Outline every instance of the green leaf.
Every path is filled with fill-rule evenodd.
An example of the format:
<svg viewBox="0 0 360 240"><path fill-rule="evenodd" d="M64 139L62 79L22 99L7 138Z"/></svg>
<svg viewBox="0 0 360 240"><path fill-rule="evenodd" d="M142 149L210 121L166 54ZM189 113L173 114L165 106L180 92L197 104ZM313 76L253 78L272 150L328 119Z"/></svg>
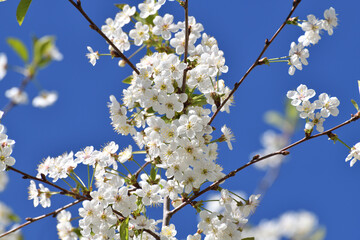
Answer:
<svg viewBox="0 0 360 240"><path fill-rule="evenodd" d="M122 10L123 10L124 6L128 4L115 4L116 7Z"/></svg>
<svg viewBox="0 0 360 240"><path fill-rule="evenodd" d="M322 227L323 228L318 229L313 235L308 238L310 240L324 240L326 236L326 229Z"/></svg>
<svg viewBox="0 0 360 240"><path fill-rule="evenodd" d="M16 15L17 20L20 26L21 26L24 20L26 14L30 5L32 0L20 0L20 2L17 8Z"/></svg>
<svg viewBox="0 0 360 240"><path fill-rule="evenodd" d="M33 45L34 51L34 58L33 60L34 64L35 64L40 67L43 67L51 61L51 56L50 58L49 52L53 46L54 38L52 37L44 37L34 41L34 47Z"/></svg>
<svg viewBox="0 0 360 240"><path fill-rule="evenodd" d="M156 167L153 165L152 166L150 173L150 179L154 181L155 180L156 180L157 171L158 171Z"/></svg>
<svg viewBox="0 0 360 240"><path fill-rule="evenodd" d="M284 128L287 123L283 116L279 113L275 111L269 111L265 113L265 122L279 129L280 130L284 130Z"/></svg>
<svg viewBox="0 0 360 240"><path fill-rule="evenodd" d="M9 220L13 221L14 222L19 222L20 220L20 218L16 215L12 213L13 214L9 214L8 216Z"/></svg>
<svg viewBox="0 0 360 240"><path fill-rule="evenodd" d="M193 97L192 96L192 101L191 105L194 106L198 106L202 107L202 106L207 104L207 100L205 96L201 94L202 95L197 95Z"/></svg>
<svg viewBox="0 0 360 240"><path fill-rule="evenodd" d="M250 237L246 238L241 239L243 240L255 240L255 238L253 237Z"/></svg>
<svg viewBox="0 0 360 240"><path fill-rule="evenodd" d="M14 38L9 37L8 39L7 37L7 42L10 47L14 50L25 63L27 63L29 59L29 56L28 51L26 47L22 41L20 39Z"/></svg>
<svg viewBox="0 0 360 240"><path fill-rule="evenodd" d="M121 223L120 230L120 239L123 240L128 240L129 238L129 230L128 228L129 218L125 218L127 219L125 220Z"/></svg>
<svg viewBox="0 0 360 240"><path fill-rule="evenodd" d="M351 99L352 104L353 104L357 111L359 111L359 107L355 100Z"/></svg>
<svg viewBox="0 0 360 240"><path fill-rule="evenodd" d="M129 76L122 81L123 83L127 84L131 84L131 83L133 79L133 75L131 75Z"/></svg>

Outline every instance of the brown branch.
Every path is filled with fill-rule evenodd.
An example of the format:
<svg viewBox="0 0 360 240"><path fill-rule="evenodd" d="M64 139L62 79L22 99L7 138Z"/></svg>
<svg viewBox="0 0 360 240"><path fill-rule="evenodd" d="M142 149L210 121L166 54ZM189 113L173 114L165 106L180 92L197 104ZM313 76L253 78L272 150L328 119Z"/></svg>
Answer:
<svg viewBox="0 0 360 240"><path fill-rule="evenodd" d="M165 227L163 226L168 226L170 222L171 216L169 213L170 213L170 202L171 204L169 196L165 196L167 197L164 197L163 202L163 221L162 226Z"/></svg>
<svg viewBox="0 0 360 240"><path fill-rule="evenodd" d="M141 229L144 231L148 233L156 239L159 240L161 239L157 234L152 231L148 229Z"/></svg>
<svg viewBox="0 0 360 240"><path fill-rule="evenodd" d="M56 210L47 214L42 215L34 218L26 218L27 222L24 223L4 233L0 235L0 239L1 238L22 228L32 223L42 219L50 216L54 216L54 217L60 212L83 201L85 200L83 199L79 199Z"/></svg>
<svg viewBox="0 0 360 240"><path fill-rule="evenodd" d="M137 179L142 170L149 164L151 163L149 162L144 163L133 175L135 176L136 180Z"/></svg>
<svg viewBox="0 0 360 240"><path fill-rule="evenodd" d="M33 75L29 75L25 77L22 81L19 87L19 93L22 93L25 89L29 82L33 79ZM18 104L14 103L16 102L10 101L9 102L7 105L5 105L2 111L4 112L3 115L3 117L14 107Z"/></svg>
<svg viewBox="0 0 360 240"><path fill-rule="evenodd" d="M182 5L184 7L185 13L185 44L184 49L185 47L184 58L184 63L187 64L188 50L189 38L190 30L188 22L188 0L185 0ZM188 67L184 69L183 74L182 91L183 92L185 92L186 84L187 72L189 71Z"/></svg>
<svg viewBox="0 0 360 240"><path fill-rule="evenodd" d="M30 179L42 182L60 190L61 190L61 194L67 195L71 195L72 196L76 199L82 200L91 200L92 198L90 197L81 195L67 190L49 181L45 178L45 176L41 178L38 178L23 172L13 167L9 166L7 166L7 170L11 170L18 173L22 175L24 179Z"/></svg>
<svg viewBox="0 0 360 240"><path fill-rule="evenodd" d="M227 102L234 94L235 92L241 84L255 67L259 64L262 57L265 52L270 45L278 35L285 26L295 10L301 1L302 0L294 0L292 8L290 12L282 24L275 33L270 40L266 39L264 47L255 61L239 81L240 82L235 83L234 86L233 90L231 91L229 95L221 104L217 109L211 118L208 124L210 125L216 116L219 112L224 106Z"/></svg>
<svg viewBox="0 0 360 240"><path fill-rule="evenodd" d="M79 0L77 0L77 2L72 1L74 0L69 0L69 1L84 17L90 24L90 28L94 30L98 33L105 39L107 43L111 45L115 52L138 74L140 74L139 70L135 67L132 63L116 46L100 29L90 18L85 12L82 7L81 5L81 1Z"/></svg>
<svg viewBox="0 0 360 240"><path fill-rule="evenodd" d="M289 153L287 150L304 142L324 135L330 135L333 131L351 123L359 119L360 117L360 112L358 112L354 115L352 115L350 119L328 130L318 134L311 136L307 136L275 152L266 155L262 157L258 155L254 156L252 160L235 170L229 173L225 176L204 189L194 194L191 198L187 199L180 205L176 208L169 212L170 217L184 207L189 204L195 199L205 193L211 190L217 189L218 185L223 182L227 179L236 175L240 171L244 169L253 164L276 155L288 155Z"/></svg>

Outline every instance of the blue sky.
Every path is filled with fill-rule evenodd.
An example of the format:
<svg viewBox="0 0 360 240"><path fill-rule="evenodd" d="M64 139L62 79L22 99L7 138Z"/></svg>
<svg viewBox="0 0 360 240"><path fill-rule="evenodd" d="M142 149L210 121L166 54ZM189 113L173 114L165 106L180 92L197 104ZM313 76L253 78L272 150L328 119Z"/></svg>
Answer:
<svg viewBox="0 0 360 240"><path fill-rule="evenodd" d="M22 39L29 47L32 36L56 35L58 47L65 57L63 61L54 63L39 73L38 78L45 89L58 91L59 98L55 105L46 109L35 109L31 105L15 107L3 121L8 130L9 137L17 141L13 155L17 161L15 167L32 174L40 161L48 156L57 156L67 151L77 151L89 145L99 148L112 139L124 147L134 142L131 138L118 135L112 129L106 105L112 93L120 98L122 89L127 86L120 81L132 73L129 67L119 68L116 61L103 56L94 68L85 57L88 45L101 52L106 52L107 46L102 38L89 28L88 24L68 1L33 1L22 27L18 26L15 17L17 1L8 1L0 4L0 52L7 53L10 64L21 64L17 57L6 44L6 37L16 37ZM220 146L220 162L226 172L247 162L250 154L260 148L259 136L271 126L264 123L263 115L266 110L282 111L287 90L295 89L301 82L319 93L325 92L340 99L340 115L325 122L325 130L348 119L356 111L349 100L354 99L360 102L357 81L360 77L360 70L358 62L360 33L357 26L360 2L329 1L323 0L303 1L294 14L304 20L309 13L322 19L324 10L332 6L338 14L339 24L330 38L325 32L319 44L310 48L309 66L291 76L287 75L288 65L279 63L256 68L240 87L235 95L236 103L229 114L220 114L213 123L216 128L226 123L234 132L236 139L234 150L229 151L225 143ZM349 152L342 144L334 144L323 136L291 149L288 161L283 165L278 179L268 192L251 221L255 225L262 218L274 218L289 210L306 210L314 212L318 216L320 224L327 228L327 239L357 239L360 212L358 183L360 179L360 163L351 168L343 161ZM265 38L271 37L291 9L291 0L264 1L241 1L189 0L189 13L204 25L205 32L217 38L220 49L224 51L229 72L222 77L230 87L238 81L255 59L263 46ZM31 201L27 200L28 182L15 173L10 173L10 183L6 191L0 194L0 199L10 206L24 221L25 217L33 217L49 211L49 209L34 209ZM290 43L295 40L303 33L299 27L287 26L263 56L280 57L288 54ZM251 167L225 183L228 187L251 194L263 176L264 172ZM117 11L114 5L118 1L90 1L83 4L84 9L98 25L102 25L107 17L114 17ZM23 228L26 239L56 239L55 219L50 218ZM195 232L196 221L193 217L194 210L188 208L174 218L175 223L182 221L179 238ZM360 126L358 122L334 132L349 145L359 142ZM21 76L15 73L9 73L0 84L0 107L8 103L3 94L7 88L20 85ZM175 15L175 21L183 21L183 10L174 2L168 2L160 11L161 15L169 12ZM30 84L26 91L32 98L37 94L36 88ZM51 210L61 206L61 197L55 197ZM300 129L293 137L293 141L304 137ZM140 1L126 1L135 5Z"/></svg>

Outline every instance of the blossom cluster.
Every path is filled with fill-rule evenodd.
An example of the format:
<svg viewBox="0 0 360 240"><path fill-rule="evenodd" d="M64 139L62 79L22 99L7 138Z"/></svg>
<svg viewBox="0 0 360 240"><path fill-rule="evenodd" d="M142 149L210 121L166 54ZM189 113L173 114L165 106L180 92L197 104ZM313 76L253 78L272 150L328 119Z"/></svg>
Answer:
<svg viewBox="0 0 360 240"><path fill-rule="evenodd" d="M309 56L309 52L306 47L317 44L321 38L320 34L322 30L327 31L329 35L333 35L333 30L338 24L338 20L334 8L330 7L329 9L325 10L324 15L324 19L318 19L313 15L311 14L307 16L307 20L305 20L298 24L299 28L300 26L305 33L298 38L298 43L292 42L289 53L289 65L290 65L288 73L291 75L295 74L295 69L302 70L302 65L308 65L307 59Z"/></svg>
<svg viewBox="0 0 360 240"><path fill-rule="evenodd" d="M350 149L350 152L348 156L347 156L345 160L346 162L350 161L350 167L351 167L355 164L357 160L360 160L360 142L356 144Z"/></svg>
<svg viewBox="0 0 360 240"><path fill-rule="evenodd" d="M108 18L101 30L121 52L129 51L132 45L139 47L135 53L146 47L148 52L136 65L136 70L125 81L130 86L122 91L122 97L110 96L109 108L111 123L115 131L123 135L131 135L140 150L135 152L131 145L121 151L115 142L108 143L98 151L91 145L78 152L69 152L57 157L48 157L38 167L38 178L46 182L48 178L55 182L69 178L73 181L69 192L52 192L42 184L36 185L34 181L29 182L29 199L34 201L34 206L50 207L51 197L57 194L68 195L81 200L83 205L78 209L79 220L77 228L73 226L70 212L62 211L57 217L58 221L57 230L61 239L119 239L125 231L129 239L155 239L154 234L163 240L176 240L177 230L173 224L164 224L160 230L157 225L164 220L152 219L147 212L150 207L157 206L170 199L173 210L197 194L201 188L217 181L217 186L225 175L221 166L218 162L218 143L225 142L232 149L233 134L225 124L220 131L210 126L210 114L216 112L221 104L230 96L231 90L222 78L222 74L228 71L223 53L220 49L215 38L203 32L205 27L193 17L188 17L189 30L185 28L185 21L174 23L174 16L167 14L162 16L157 13L166 0L146 0L135 7L123 3L118 6L122 10L113 18ZM249 199L235 199L228 190L222 188L219 203L225 209L221 212L208 212L195 202L191 203L200 214L201 219L196 234L187 236L188 240L199 240L204 235L207 240L226 239L240 239L244 236L243 231L249 217L255 210L259 203L260 195L251 195ZM320 109L319 115L323 118L338 114L338 101L323 93L315 103L308 102L314 92L301 86L295 91L289 92L288 96L300 112L300 117L307 119L307 128L310 132L315 125L320 132L323 122L314 111ZM144 164L137 173L133 173L124 165L134 162L141 166L134 158L134 154L144 154ZM93 66L102 54L89 47L87 56ZM85 165L88 169L88 180L83 181L76 172L79 165ZM269 135L264 141L268 146L266 151L270 151L285 143L277 141L277 146L270 145L275 137ZM228 112L234 100L231 96L220 110ZM129 32L122 29L128 24L133 25L131 20L136 20ZM330 29L332 15L327 19L329 26L324 23L323 29ZM116 56L116 50L109 44L110 55ZM292 56L292 64L296 66L296 59ZM293 55L298 55L294 45ZM118 65L124 65L122 59ZM308 110L308 105L315 106ZM304 65L305 60L299 58Z"/></svg>
<svg viewBox="0 0 360 240"><path fill-rule="evenodd" d="M41 51L34 51L33 62L31 63L20 54L20 58L26 63L24 67L9 65L7 57L4 53L0 53L0 81L6 76L8 69L14 70L19 73L25 77L22 84L22 87L13 87L5 91L5 95L13 104L18 105L26 104L30 101L27 93L23 88L27 83L25 82L36 81L36 86L39 90L38 96L34 97L32 101L32 104L34 107L43 108L53 105L57 101L58 95L56 91L48 91L43 89L38 81L33 79L39 69L45 67L51 60L60 61L63 59L63 55L59 51L54 42L53 38L49 36L45 36L33 42L33 48L44 49ZM23 51L27 52L25 45L23 45ZM15 48L10 44L18 54L16 47ZM20 43L22 42L18 39L15 40Z"/></svg>
<svg viewBox="0 0 360 240"><path fill-rule="evenodd" d="M270 220L262 220L257 226L250 228L245 228L243 232L244 236L253 237L258 240L271 240L292 239L310 239L313 235L319 228L318 223L318 218L312 213L304 210L302 211L294 212L292 211L282 214L279 218Z"/></svg>
<svg viewBox="0 0 360 240"><path fill-rule="evenodd" d="M335 97L331 97L326 93L320 94L318 99L311 103L310 99L315 96L316 92L312 89L308 89L306 85L301 84L297 87L296 91L294 90L287 92L287 97L292 100L291 104L296 107L300 114L300 118L306 119L305 130L310 134L315 126L318 132L323 132L324 130L323 123L327 117L331 116L338 116L339 112L338 108L340 101ZM320 110L317 113L316 110Z"/></svg>
<svg viewBox="0 0 360 240"><path fill-rule="evenodd" d="M6 134L6 130L4 126L5 125L0 124L0 172L5 171L7 166L11 166L15 164L15 159L11 156L15 142L14 140L8 138L8 137ZM4 112L0 111L0 120Z"/></svg>

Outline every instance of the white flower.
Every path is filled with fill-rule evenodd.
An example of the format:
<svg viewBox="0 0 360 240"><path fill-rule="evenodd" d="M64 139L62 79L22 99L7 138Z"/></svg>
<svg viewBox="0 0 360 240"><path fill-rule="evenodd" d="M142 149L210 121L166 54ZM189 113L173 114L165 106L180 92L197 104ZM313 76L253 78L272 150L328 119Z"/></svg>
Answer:
<svg viewBox="0 0 360 240"><path fill-rule="evenodd" d="M329 35L332 35L333 33L333 28L337 26L338 24L338 20L335 11L335 9L331 7L329 9L325 10L324 14L324 18L325 18L322 22L322 28L327 31Z"/></svg>
<svg viewBox="0 0 360 240"><path fill-rule="evenodd" d="M309 114L309 119L313 121L308 121L305 126L305 129L310 130L312 130L315 125L318 132L322 132L324 131L323 122L325 121L324 117L323 119L320 112L317 112L316 115L313 113Z"/></svg>
<svg viewBox="0 0 360 240"><path fill-rule="evenodd" d="M6 90L5 95L8 98L14 103L17 104L26 104L28 101L28 97L26 92L22 91L20 91L20 89L16 87L13 87L13 88Z"/></svg>
<svg viewBox="0 0 360 240"><path fill-rule="evenodd" d="M122 163L124 163L132 157L132 147L130 144L129 147L125 148L123 151L118 154L118 161Z"/></svg>
<svg viewBox="0 0 360 240"><path fill-rule="evenodd" d="M304 101L303 101L302 105L300 105L296 106L296 108L300 113L300 118L304 118L302 119L308 118L310 114L314 112L316 108L316 104L311 102L307 100L306 100Z"/></svg>
<svg viewBox="0 0 360 240"><path fill-rule="evenodd" d="M131 15L132 17L134 15L136 11L136 7L130 7L129 5L125 5L122 10L121 12L116 15L115 20L119 27L123 27L124 25L129 23L131 19Z"/></svg>
<svg viewBox="0 0 360 240"><path fill-rule="evenodd" d="M149 32L149 28L148 25L144 25L140 22L137 22L135 26L135 29L130 30L129 35L130 37L134 39L134 43L137 47L138 46L142 45L143 41L144 41L148 40L150 36L148 32Z"/></svg>
<svg viewBox="0 0 360 240"><path fill-rule="evenodd" d="M337 107L339 106L340 102L336 97L332 97L330 98L327 93L323 93L319 95L319 100L316 100L314 103L316 104L316 108L318 109L322 109L319 111L321 112L321 116L325 118L329 117L330 115L335 116L339 115L339 111Z"/></svg>
<svg viewBox="0 0 360 240"><path fill-rule="evenodd" d="M157 35L161 35L165 40L169 40L171 37L171 32L175 32L179 30L178 29L177 25L173 24L173 15L167 14L166 13L164 17L156 16L153 21L153 22L155 25L152 30L153 34Z"/></svg>
<svg viewBox="0 0 360 240"><path fill-rule="evenodd" d="M260 202L260 199L259 199L261 195L259 194L257 195L251 195L246 205L243 206L242 211L244 215L244 217L246 217L250 214L254 213L256 208L257 208Z"/></svg>
<svg viewBox="0 0 360 240"><path fill-rule="evenodd" d="M39 96L35 97L32 102L32 105L35 107L44 108L50 106L54 104L58 98L58 96L56 92L54 91L49 92L44 90L45 91L41 91Z"/></svg>
<svg viewBox="0 0 360 240"><path fill-rule="evenodd" d="M0 171L4 171L6 168L6 166L13 166L15 164L15 160L14 158L10 156L12 152L12 147L10 146L0 147Z"/></svg>
<svg viewBox="0 0 360 240"><path fill-rule="evenodd" d="M89 58L89 62L94 66L95 66L96 62L99 58L100 57L98 51L94 52L92 48L89 46L87 46L87 48L89 52L89 53L86 54L86 57Z"/></svg>
<svg viewBox="0 0 360 240"><path fill-rule="evenodd" d="M165 2L165 0L161 0L157 1L153 0L147 0L143 3L140 3L138 6L141 12L140 13L140 17L142 18L146 18L151 15L155 14L161 7Z"/></svg>
<svg viewBox="0 0 360 240"><path fill-rule="evenodd" d="M360 160L360 142L358 143L354 146L352 147L350 152L348 156L346 157L345 162L351 161L350 162L350 167L351 167L355 164L357 160Z"/></svg>
<svg viewBox="0 0 360 240"><path fill-rule="evenodd" d="M160 236L164 236L170 238L171 238L176 236L177 232L175 228L175 225L173 224L168 225L170 226L163 226L160 234L162 235Z"/></svg>
<svg viewBox="0 0 360 240"><path fill-rule="evenodd" d="M29 195L28 199L31 200L33 199L34 201L34 207L37 207L39 203L41 204L43 208L50 207L51 203L50 200L51 194L49 189L43 186L43 184L39 184L39 185L40 188L38 190L35 183L32 179L30 182L30 185L28 189L29 191Z"/></svg>
<svg viewBox="0 0 360 240"><path fill-rule="evenodd" d="M294 42L291 43L291 48L289 52L290 62L289 75L293 75L296 67L298 70L302 70L302 64L307 65L308 65L307 58L309 57L309 53L308 49L304 48L304 46L302 43L296 44Z"/></svg>
<svg viewBox="0 0 360 240"><path fill-rule="evenodd" d="M287 97L290 99L292 99L291 103L293 106L297 106L301 104L304 101L308 100L313 97L314 97L316 93L315 92L313 89L308 89L306 85L301 84L301 85L298 86L296 91L288 91L287 93Z"/></svg>
<svg viewBox="0 0 360 240"><path fill-rule="evenodd" d="M7 57L4 53L0 53L0 80L2 80L5 76L7 72Z"/></svg>
<svg viewBox="0 0 360 240"><path fill-rule="evenodd" d="M298 41L305 47L311 44L317 44L320 39L321 39L320 35L320 31L322 27L322 21L318 20L314 15L309 15L307 16L308 20L302 23L301 26L302 30L305 31L305 34L299 37Z"/></svg>
<svg viewBox="0 0 360 240"><path fill-rule="evenodd" d="M233 134L230 129L225 126L227 125L224 125L221 129L222 134L223 132L222 138L223 138L222 140L227 142L228 146L228 147L231 151L233 148L231 142L231 141L235 141L233 140L235 139Z"/></svg>

